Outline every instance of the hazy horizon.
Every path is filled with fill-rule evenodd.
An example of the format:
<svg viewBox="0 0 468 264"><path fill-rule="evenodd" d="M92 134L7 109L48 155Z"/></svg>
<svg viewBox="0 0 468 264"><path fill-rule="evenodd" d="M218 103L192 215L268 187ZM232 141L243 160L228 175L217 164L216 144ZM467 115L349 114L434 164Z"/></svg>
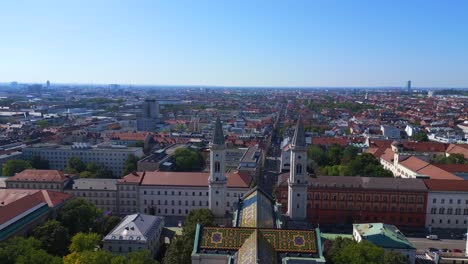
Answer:
<svg viewBox="0 0 468 264"><path fill-rule="evenodd" d="M388 2L370 1L232 1L159 1L141 0L128 2L86 0L75 2L55 0L33 1L0 1L0 33L3 40L0 44L0 77L4 82L42 83L49 79L52 83L119 84L142 85L240 87L404 87L407 80L413 80L413 87L468 88L468 46L467 17L468 2L420 1L406 1L400 0Z"/></svg>

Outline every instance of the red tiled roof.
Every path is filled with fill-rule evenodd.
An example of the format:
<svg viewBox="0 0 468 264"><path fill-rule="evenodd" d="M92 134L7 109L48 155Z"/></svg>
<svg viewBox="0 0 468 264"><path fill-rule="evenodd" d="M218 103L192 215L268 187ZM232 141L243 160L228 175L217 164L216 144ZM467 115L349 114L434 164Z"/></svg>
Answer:
<svg viewBox="0 0 468 264"><path fill-rule="evenodd" d="M468 189L468 181L453 180L433 179L425 179L424 182L429 190L434 191L461 191L466 192Z"/></svg>
<svg viewBox="0 0 468 264"><path fill-rule="evenodd" d="M44 190L35 190L13 189L0 189L0 224L2 224L9 220L26 211L44 202L51 208L55 207L72 198L72 195L64 193L52 191Z"/></svg>
<svg viewBox="0 0 468 264"><path fill-rule="evenodd" d="M142 141L144 141L149 133L150 132L129 132L127 133L113 133L111 137L111 138L123 140Z"/></svg>
<svg viewBox="0 0 468 264"><path fill-rule="evenodd" d="M414 156L411 156L406 159L402 161L399 162L400 164L409 169L416 172L421 169L430 165L429 163ZM400 157L402 157L401 155Z"/></svg>
<svg viewBox="0 0 468 264"><path fill-rule="evenodd" d="M66 180L67 178L62 171L56 170L41 170L27 169L9 178L8 177L8 181L39 181L58 182L62 182Z"/></svg>
<svg viewBox="0 0 468 264"><path fill-rule="evenodd" d="M203 172L168 172L156 171L152 172L148 171L149 172L137 172L138 176L132 174L126 175L123 179L119 180L119 183L125 183L123 182L134 183L139 183L142 185L151 185L174 186L208 186L208 181L209 173ZM248 188L253 178L247 174L235 172L236 173L227 173L227 187L236 188L234 187L244 188Z"/></svg>
<svg viewBox="0 0 468 264"><path fill-rule="evenodd" d="M326 137L312 137L312 144L317 145L327 146L330 145L337 144L341 146L346 146L347 144L347 139L345 138Z"/></svg>
<svg viewBox="0 0 468 264"><path fill-rule="evenodd" d="M467 173L468 171L468 164L434 164L434 166L436 166L446 171L454 173Z"/></svg>
<svg viewBox="0 0 468 264"><path fill-rule="evenodd" d="M466 160L467 158L468 160L468 144L450 144L448 147L446 152L450 154L463 154Z"/></svg>

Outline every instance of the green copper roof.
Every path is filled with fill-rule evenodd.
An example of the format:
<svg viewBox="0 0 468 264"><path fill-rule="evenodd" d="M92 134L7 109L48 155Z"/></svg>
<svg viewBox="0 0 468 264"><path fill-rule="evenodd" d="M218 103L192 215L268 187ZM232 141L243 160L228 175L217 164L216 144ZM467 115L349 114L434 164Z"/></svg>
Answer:
<svg viewBox="0 0 468 264"><path fill-rule="evenodd" d="M353 229L359 233L363 239L383 248L406 249L415 249L414 245L409 241L406 238L395 226L381 223L369 223L367 224L354 224Z"/></svg>

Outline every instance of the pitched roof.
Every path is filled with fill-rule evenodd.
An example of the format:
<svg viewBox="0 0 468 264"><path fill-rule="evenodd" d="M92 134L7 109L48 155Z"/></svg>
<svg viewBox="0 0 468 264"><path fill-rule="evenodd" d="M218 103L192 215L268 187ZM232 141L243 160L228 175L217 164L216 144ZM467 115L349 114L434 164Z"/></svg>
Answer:
<svg viewBox="0 0 468 264"><path fill-rule="evenodd" d="M212 143L216 145L224 145L225 143L222 127L221 122L219 116L218 116L216 121L215 128L213 136Z"/></svg>
<svg viewBox="0 0 468 264"><path fill-rule="evenodd" d="M301 116L299 116L296 126L296 127L292 141L292 146L295 147L306 147L305 135L305 131Z"/></svg>
<svg viewBox="0 0 468 264"><path fill-rule="evenodd" d="M51 208L55 207L72 198L72 195L64 193L46 190L36 190L14 189L0 189L0 224L1 224L32 208L42 203L47 204L48 207Z"/></svg>
<svg viewBox="0 0 468 264"><path fill-rule="evenodd" d="M260 189L256 187L250 191L241 199L237 213L238 217L237 222L237 227L246 227L269 228L275 228L274 200Z"/></svg>
<svg viewBox="0 0 468 264"><path fill-rule="evenodd" d="M424 182L428 189L432 191L461 191L466 192L468 189L468 181L453 180L433 179L425 179Z"/></svg>
<svg viewBox="0 0 468 264"><path fill-rule="evenodd" d="M468 171L468 164L434 164L434 166L436 166L448 172L455 173L467 173Z"/></svg>
<svg viewBox="0 0 468 264"><path fill-rule="evenodd" d="M159 226L164 224L163 217L143 214L137 213L138 214L127 215L110 233L105 236L103 240L132 240L145 242L151 238L149 237Z"/></svg>
<svg viewBox="0 0 468 264"><path fill-rule="evenodd" d="M27 169L9 178L8 181L39 181L58 182L62 182L67 180L67 178L62 171L56 170L43 170Z"/></svg>
<svg viewBox="0 0 468 264"><path fill-rule="evenodd" d="M138 172L134 174L129 174L119 181L119 183L125 183L129 182L144 185L176 186L208 186L208 181L209 173L205 172L174 172L152 171L145 172ZM248 188L252 180L252 176L245 173L234 172L236 173L229 173L226 175L227 179L227 187L236 188L234 187L244 188Z"/></svg>
<svg viewBox="0 0 468 264"><path fill-rule="evenodd" d="M383 248L402 249L415 249L414 245L398 230L395 226L381 223L368 223L364 224L354 224L353 228L361 235L362 239L366 240L378 246Z"/></svg>
<svg viewBox="0 0 468 264"><path fill-rule="evenodd" d="M446 152L450 154L463 154L466 160L467 158L468 160L468 144L450 144L448 147Z"/></svg>
<svg viewBox="0 0 468 264"><path fill-rule="evenodd" d="M309 183L309 188L317 188L321 189L326 188L340 188L363 189L386 190L415 191L426 191L427 189L422 179L392 178L394 177L371 177L349 176L319 176L316 178L310 178ZM286 177L287 173L280 175L282 181L279 183L283 185L287 184Z"/></svg>

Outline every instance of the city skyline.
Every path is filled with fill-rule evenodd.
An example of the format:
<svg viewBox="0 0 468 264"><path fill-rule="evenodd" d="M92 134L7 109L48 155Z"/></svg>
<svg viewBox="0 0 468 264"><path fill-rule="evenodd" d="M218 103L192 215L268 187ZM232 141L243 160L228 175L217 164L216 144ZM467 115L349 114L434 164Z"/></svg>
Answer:
<svg viewBox="0 0 468 264"><path fill-rule="evenodd" d="M330 1L300 1L289 3L262 1L253 3L245 1L222 3L214 1L181 2L143 1L128 3L82 1L75 3L56 1L0 2L0 32L4 41L0 43L0 82L42 83L49 79L54 83L70 83L151 85L253 87L403 87L406 80L414 80L415 87L437 87L460 88L468 87L467 67L468 55L468 38L464 26L468 23L463 13L468 4L461 2L449 5L435 1L394 1L390 3Z"/></svg>

